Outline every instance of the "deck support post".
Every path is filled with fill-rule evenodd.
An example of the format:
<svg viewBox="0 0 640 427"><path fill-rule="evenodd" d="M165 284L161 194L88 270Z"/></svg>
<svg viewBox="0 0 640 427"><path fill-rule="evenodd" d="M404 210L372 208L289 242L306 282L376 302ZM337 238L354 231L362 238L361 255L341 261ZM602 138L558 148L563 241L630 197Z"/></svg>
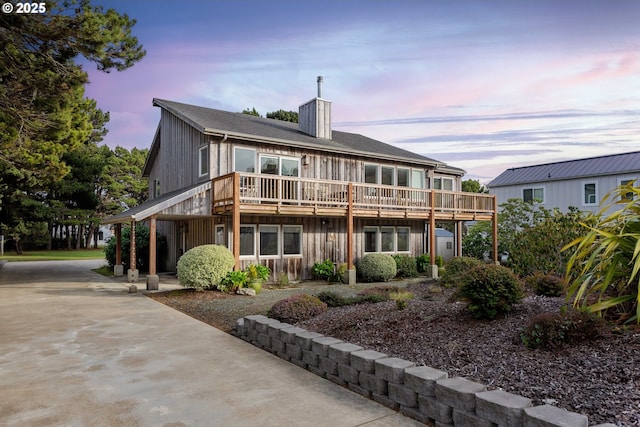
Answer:
<svg viewBox="0 0 640 427"><path fill-rule="evenodd" d="M499 264L498 243L498 208L497 197L493 195L493 208L492 229L493 261L495 264Z"/></svg>
<svg viewBox="0 0 640 427"><path fill-rule="evenodd" d="M435 217L435 192L432 190L430 193L430 206L429 229L429 248L430 262L429 277L434 279L438 278L438 268L435 261L436 257L436 252L437 248L436 241L436 235L435 230L436 226Z"/></svg>
<svg viewBox="0 0 640 427"><path fill-rule="evenodd" d="M347 213L347 267L348 273L346 277L348 277L347 284L355 284L356 280L356 276L353 261L353 239L354 231L353 200L353 183L349 181L347 189L347 198L348 202Z"/></svg>
<svg viewBox="0 0 640 427"><path fill-rule="evenodd" d="M116 258L114 266L114 276L119 277L123 275L122 252L122 224L118 222L115 226L116 248Z"/></svg>
<svg viewBox="0 0 640 427"><path fill-rule="evenodd" d="M157 253L156 242L157 222L157 218L155 214L150 217L149 234L149 274L147 275L146 282L147 290L159 290L159 277L157 274Z"/></svg>
<svg viewBox="0 0 640 427"><path fill-rule="evenodd" d="M139 271L136 265L136 224L135 219L130 223L130 259L128 273L128 283L134 283L138 281L139 275Z"/></svg>
<svg viewBox="0 0 640 427"><path fill-rule="evenodd" d="M234 269L239 272L240 268L240 184L240 180L239 175L236 171L233 176L233 182L232 180L233 190L232 219L233 252L235 263Z"/></svg>
<svg viewBox="0 0 640 427"><path fill-rule="evenodd" d="M462 245L463 232L462 221L458 221L456 222L455 231L456 249L455 254L454 256L458 257L463 256Z"/></svg>

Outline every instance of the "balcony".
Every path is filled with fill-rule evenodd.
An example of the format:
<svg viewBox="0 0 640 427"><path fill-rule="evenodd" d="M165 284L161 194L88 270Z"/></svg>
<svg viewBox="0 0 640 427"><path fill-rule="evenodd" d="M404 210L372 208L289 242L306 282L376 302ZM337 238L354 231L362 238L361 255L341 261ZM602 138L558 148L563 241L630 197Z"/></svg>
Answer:
<svg viewBox="0 0 640 427"><path fill-rule="evenodd" d="M404 187L312 179L305 178L236 172L212 179L212 213L219 214L237 212L244 214L261 214L307 216L316 215L344 217L350 215L354 217L454 220L458 221L473 220L492 220L496 212L495 196L486 194L419 189Z"/></svg>

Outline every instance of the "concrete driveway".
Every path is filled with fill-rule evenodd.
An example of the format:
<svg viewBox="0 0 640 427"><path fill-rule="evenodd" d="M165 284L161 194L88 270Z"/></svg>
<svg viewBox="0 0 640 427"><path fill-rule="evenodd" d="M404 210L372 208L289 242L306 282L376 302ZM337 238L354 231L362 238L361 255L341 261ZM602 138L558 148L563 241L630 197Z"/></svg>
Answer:
<svg viewBox="0 0 640 427"><path fill-rule="evenodd" d="M128 294L126 285L89 271L104 261L6 263L0 271L0 426L364 426L417 426L421 424L282 360L249 344L139 294Z"/></svg>

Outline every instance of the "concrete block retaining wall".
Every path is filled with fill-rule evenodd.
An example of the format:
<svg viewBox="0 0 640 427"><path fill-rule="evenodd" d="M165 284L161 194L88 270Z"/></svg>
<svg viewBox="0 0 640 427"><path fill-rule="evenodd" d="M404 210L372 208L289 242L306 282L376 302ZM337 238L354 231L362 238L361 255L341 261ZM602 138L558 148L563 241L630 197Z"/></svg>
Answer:
<svg viewBox="0 0 640 427"><path fill-rule="evenodd" d="M451 378L445 372L425 366L416 366L411 362L374 351L284 323L261 315L252 315L238 320L234 334L248 342L331 381L423 423L433 423L437 426L536 427L588 427L588 420L586 416L549 405L533 406L530 399L499 390L488 390L485 385L461 377ZM604 424L596 427L613 426Z"/></svg>

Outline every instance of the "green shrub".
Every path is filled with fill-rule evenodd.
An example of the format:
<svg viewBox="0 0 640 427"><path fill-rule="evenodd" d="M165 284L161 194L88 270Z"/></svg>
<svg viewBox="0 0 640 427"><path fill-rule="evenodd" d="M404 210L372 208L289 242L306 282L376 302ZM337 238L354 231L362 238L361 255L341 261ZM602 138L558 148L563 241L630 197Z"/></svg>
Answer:
<svg viewBox="0 0 640 427"><path fill-rule="evenodd" d="M430 255L428 254L423 254L416 257L416 261L417 271L420 273L427 273L429 269L430 263Z"/></svg>
<svg viewBox="0 0 640 427"><path fill-rule="evenodd" d="M335 268L334 264L330 259L326 259L326 260L320 263L315 263L312 267L312 276L314 279L318 279L330 281L334 280L335 276Z"/></svg>
<svg viewBox="0 0 640 427"><path fill-rule="evenodd" d="M561 296L564 292L565 286L565 282L562 277L560 277L554 274L546 274L541 272L537 272L532 275L525 278L525 281L527 288L532 289L536 295L551 297L556 297Z"/></svg>
<svg viewBox="0 0 640 427"><path fill-rule="evenodd" d="M523 296L520 282L516 275L507 268L499 265L491 264L482 264L474 267L461 276L460 280L459 295L469 301L468 310L477 318L494 319L497 315L510 311L513 304L519 302Z"/></svg>
<svg viewBox="0 0 640 427"><path fill-rule="evenodd" d="M149 228L145 226L139 225L136 228L136 268L142 272L147 272L149 265L149 245L150 237ZM129 264L130 260L130 226L122 229L121 243L122 241L122 263L125 272L130 268ZM156 256L158 263L158 269L162 272L162 261L167 257L168 247L166 237L158 232L156 235ZM105 257L110 267L114 266L116 262L116 248L117 240L115 237L110 239L104 249Z"/></svg>
<svg viewBox="0 0 640 427"><path fill-rule="evenodd" d="M361 290L357 295L368 298L370 302L379 302L388 300L390 293L397 292L400 290L398 286L377 286Z"/></svg>
<svg viewBox="0 0 640 427"><path fill-rule="evenodd" d="M284 287L288 286L290 282L289 279L287 272L283 271L282 270L279 274L278 272L278 285L282 287Z"/></svg>
<svg viewBox="0 0 640 427"><path fill-rule="evenodd" d="M241 288L246 286L249 280L246 271L229 271L221 281L217 287L220 291L225 292L234 292Z"/></svg>
<svg viewBox="0 0 640 427"><path fill-rule="evenodd" d="M447 263L446 262L445 270L441 277L441 282L443 286L457 286L462 275L474 267L483 263L475 258L462 256L464 257L456 257L452 259Z"/></svg>
<svg viewBox="0 0 640 427"><path fill-rule="evenodd" d="M403 310L407 308L409 300L414 298L414 294L412 292L404 291L397 292L393 292L388 295L390 299L396 302L396 308L399 310Z"/></svg>
<svg viewBox="0 0 640 427"><path fill-rule="evenodd" d="M444 260L442 256L441 255L437 255L435 259L435 262L438 267L439 268L445 267L444 266Z"/></svg>
<svg viewBox="0 0 640 427"><path fill-rule="evenodd" d="M244 271L245 271L249 280L259 280L264 281L268 280L271 274L271 269L268 267L261 264L252 264L247 266Z"/></svg>
<svg viewBox="0 0 640 427"><path fill-rule="evenodd" d="M183 286L200 290L217 288L222 280L228 272L232 270L235 264L235 260L233 255L226 247L218 245L201 245L193 248L184 253L179 260L177 264L177 277L179 281Z"/></svg>
<svg viewBox="0 0 640 427"><path fill-rule="evenodd" d="M604 326L604 321L600 318L584 310L562 310L559 312L547 312L536 315L529 320L526 327L521 331L521 339L524 345L531 349L541 348L547 350L557 350L565 345L588 340L592 340L598 337L602 334Z"/></svg>
<svg viewBox="0 0 640 427"><path fill-rule="evenodd" d="M397 272L396 263L392 256L387 254L365 254L360 260L358 271L362 279L366 282L385 282L390 280L395 277Z"/></svg>
<svg viewBox="0 0 640 427"><path fill-rule="evenodd" d="M396 264L396 277L415 277L418 275L416 259L413 257L406 255L393 255L393 259L395 260Z"/></svg>
<svg viewBox="0 0 640 427"><path fill-rule="evenodd" d="M268 316L286 323L295 323L306 320L323 313L327 310L327 304L321 301L318 297L306 294L297 294L285 299L281 300L275 303L268 312Z"/></svg>

